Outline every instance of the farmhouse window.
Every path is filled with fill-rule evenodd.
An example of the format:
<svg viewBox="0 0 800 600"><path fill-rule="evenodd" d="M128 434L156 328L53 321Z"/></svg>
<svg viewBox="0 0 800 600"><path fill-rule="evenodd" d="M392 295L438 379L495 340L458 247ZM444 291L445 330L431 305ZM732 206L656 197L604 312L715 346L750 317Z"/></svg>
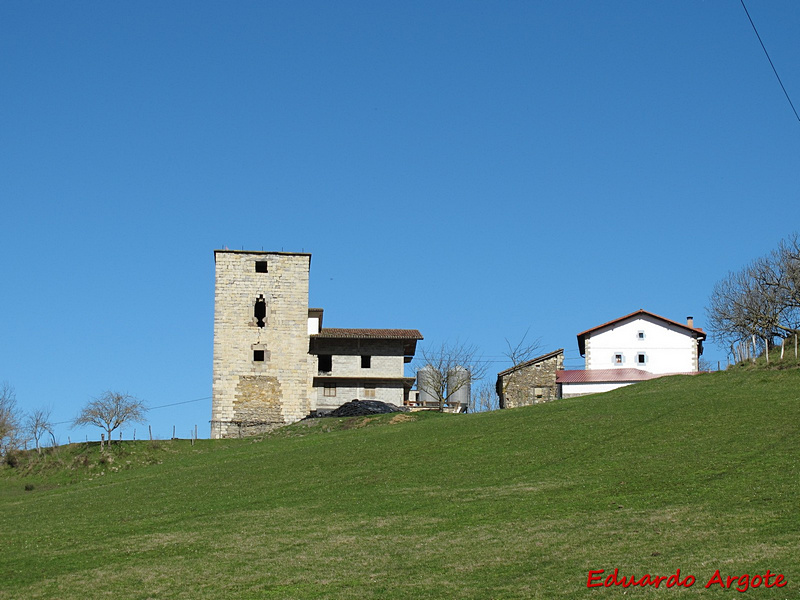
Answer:
<svg viewBox="0 0 800 600"><path fill-rule="evenodd" d="M621 353L616 353L614 356L614 361L613 361L615 365L622 365L623 363L623 354Z"/></svg>
<svg viewBox="0 0 800 600"><path fill-rule="evenodd" d="M327 397L335 397L336 395L336 384L325 384L324 387L324 396Z"/></svg>
<svg viewBox="0 0 800 600"><path fill-rule="evenodd" d="M645 353L638 353L637 356L637 364L640 365L645 365L647 362L647 358Z"/></svg>
<svg viewBox="0 0 800 600"><path fill-rule="evenodd" d="M364 389L364 398L373 398L373 400L376 396L376 390L375 386L365 386Z"/></svg>
<svg viewBox="0 0 800 600"><path fill-rule="evenodd" d="M645 332L643 331L638 331L637 336L639 340L644 340L645 338Z"/></svg>
<svg viewBox="0 0 800 600"><path fill-rule="evenodd" d="M362 355L361 358L361 368L370 368L371 366L371 356L367 355Z"/></svg>
<svg viewBox="0 0 800 600"><path fill-rule="evenodd" d="M332 355L326 354L319 354L318 357L318 371L322 373L323 372L332 372Z"/></svg>

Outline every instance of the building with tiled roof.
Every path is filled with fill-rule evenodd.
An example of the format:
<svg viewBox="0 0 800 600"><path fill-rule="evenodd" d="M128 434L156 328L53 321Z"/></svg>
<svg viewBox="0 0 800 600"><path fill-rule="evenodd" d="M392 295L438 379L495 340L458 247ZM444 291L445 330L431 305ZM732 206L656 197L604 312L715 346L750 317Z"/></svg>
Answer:
<svg viewBox="0 0 800 600"><path fill-rule="evenodd" d="M545 402L556 399L558 395L558 391L556 373L563 369L564 354L563 348L518 364L497 374L496 392L499 397L499 408L512 408Z"/></svg>
<svg viewBox="0 0 800 600"><path fill-rule="evenodd" d="M374 399L401 405L406 401L414 379L404 377L404 365L412 360L422 335L415 329L362 329L322 328L324 309L308 307L311 254L306 253L239 251L215 250L215 307L211 438L256 434L281 424L291 423L315 413L331 410L353 399Z"/></svg>
<svg viewBox="0 0 800 600"><path fill-rule="evenodd" d="M699 372L699 362L706 334L702 329L694 327L693 318L688 316L686 323L675 321L642 309L583 331L577 335L578 348L585 361L585 370L559 371L557 377L561 398L602 392L663 375Z"/></svg>

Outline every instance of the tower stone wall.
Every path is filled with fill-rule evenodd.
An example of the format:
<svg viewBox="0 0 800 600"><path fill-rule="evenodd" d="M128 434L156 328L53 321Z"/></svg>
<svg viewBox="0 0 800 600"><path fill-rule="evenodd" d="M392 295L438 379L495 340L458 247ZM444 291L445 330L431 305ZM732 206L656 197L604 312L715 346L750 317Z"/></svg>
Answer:
<svg viewBox="0 0 800 600"><path fill-rule="evenodd" d="M213 388L211 438L251 435L280 424L291 423L304 417L317 407L312 393L312 363L316 358L309 355L308 306L310 254L296 253L217 250L214 255L216 268L213 367Z"/></svg>

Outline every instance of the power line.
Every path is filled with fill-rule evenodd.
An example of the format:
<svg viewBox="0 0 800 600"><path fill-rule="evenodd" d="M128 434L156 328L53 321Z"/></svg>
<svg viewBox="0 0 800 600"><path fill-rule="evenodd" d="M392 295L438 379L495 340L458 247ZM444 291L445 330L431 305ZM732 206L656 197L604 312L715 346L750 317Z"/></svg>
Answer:
<svg viewBox="0 0 800 600"><path fill-rule="evenodd" d="M748 11L745 5L744 0L740 0L745 12L763 49L768 60L779 83L798 121L800 122L800 116L795 108L781 79L768 53L766 48Z"/></svg>
<svg viewBox="0 0 800 600"><path fill-rule="evenodd" d="M180 405L198 402L208 400L213 397L209 396L207 397L200 398L184 401L155 406L147 408L148 411L162 408ZM68 424L74 422L71 420L53 423L52 424L53 426L57 425Z"/></svg>

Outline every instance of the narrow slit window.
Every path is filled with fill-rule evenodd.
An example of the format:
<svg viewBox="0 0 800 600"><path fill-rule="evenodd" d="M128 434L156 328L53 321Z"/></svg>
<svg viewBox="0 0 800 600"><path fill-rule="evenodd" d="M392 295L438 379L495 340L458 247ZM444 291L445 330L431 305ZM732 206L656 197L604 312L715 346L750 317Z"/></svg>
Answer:
<svg viewBox="0 0 800 600"><path fill-rule="evenodd" d="M261 328L265 327L265 322L267 310L266 309L266 302L263 295L259 295L259 296L256 300L254 308L254 317L256 321L256 325Z"/></svg>
<svg viewBox="0 0 800 600"><path fill-rule="evenodd" d="M256 261L255 264L255 272L260 273L268 273L268 265L267 261Z"/></svg>

